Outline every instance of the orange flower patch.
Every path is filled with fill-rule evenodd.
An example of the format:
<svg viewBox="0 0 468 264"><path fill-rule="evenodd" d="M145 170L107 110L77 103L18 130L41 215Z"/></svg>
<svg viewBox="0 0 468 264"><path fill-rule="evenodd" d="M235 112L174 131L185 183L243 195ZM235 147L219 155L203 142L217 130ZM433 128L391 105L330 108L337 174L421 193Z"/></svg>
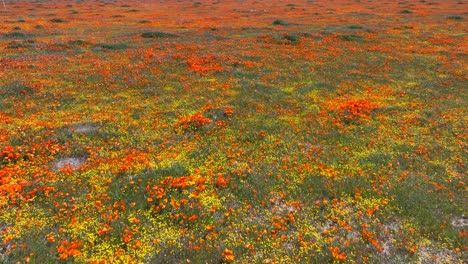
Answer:
<svg viewBox="0 0 468 264"><path fill-rule="evenodd" d="M229 261L234 261L235 258L234 257L233 251L228 249L225 249L223 253L222 252L222 256L224 259L225 260L231 262Z"/></svg>
<svg viewBox="0 0 468 264"><path fill-rule="evenodd" d="M118 161L118 172L122 172L140 169L146 167L150 167L151 165L149 161L148 160L148 154L135 150L131 150L123 157ZM115 162L114 160L113 163Z"/></svg>
<svg viewBox="0 0 468 264"><path fill-rule="evenodd" d="M335 258L337 260L342 261L346 260L346 257L344 253L340 251L339 247L330 247L329 250L331 251L333 258Z"/></svg>
<svg viewBox="0 0 468 264"><path fill-rule="evenodd" d="M229 117L231 116L236 112L235 109L227 107L224 109L224 114Z"/></svg>
<svg viewBox="0 0 468 264"><path fill-rule="evenodd" d="M61 245L57 247L57 252L59 253L60 259L64 260L68 258L82 255L82 253L80 250L81 246L82 248L82 243L78 242L79 241L74 240L71 242L67 240L61 241Z"/></svg>
<svg viewBox="0 0 468 264"><path fill-rule="evenodd" d="M191 131L193 132L198 130L202 128L204 125L209 124L213 121L212 120L203 116L202 114L198 112L198 113L180 118L178 122L174 125L177 128L182 129L182 131Z"/></svg>
<svg viewBox="0 0 468 264"><path fill-rule="evenodd" d="M357 100L337 101L333 101L330 112L335 116L334 119L335 122L344 122L345 124L358 123L362 123L366 120L370 119L373 110L379 107L379 104L367 100L355 99Z"/></svg>
<svg viewBox="0 0 468 264"><path fill-rule="evenodd" d="M341 103L338 107L338 111L343 114L344 118L348 120L355 120L361 118L369 119L371 113L374 109L378 107L378 104L374 103L364 100L353 100Z"/></svg>
<svg viewBox="0 0 468 264"><path fill-rule="evenodd" d="M4 113L0 113L0 123L2 123L6 124L10 123L12 119L10 118L12 117L10 117Z"/></svg>
<svg viewBox="0 0 468 264"><path fill-rule="evenodd" d="M15 147L7 145L0 150L0 162L5 163L13 162L18 160L21 159L22 155L22 154L18 148L19 147Z"/></svg>
<svg viewBox="0 0 468 264"><path fill-rule="evenodd" d="M223 67L217 62L218 58L215 56L210 55L212 56L205 56L197 57L199 56L194 56L188 59L187 58L187 63L190 69L196 72L201 74L205 74L211 72L221 72L223 71Z"/></svg>

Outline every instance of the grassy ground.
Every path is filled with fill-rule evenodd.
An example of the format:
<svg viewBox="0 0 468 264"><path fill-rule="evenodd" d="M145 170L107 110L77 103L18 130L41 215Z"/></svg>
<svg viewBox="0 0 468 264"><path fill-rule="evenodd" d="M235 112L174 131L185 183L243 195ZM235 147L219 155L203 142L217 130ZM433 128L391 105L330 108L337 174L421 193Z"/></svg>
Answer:
<svg viewBox="0 0 468 264"><path fill-rule="evenodd" d="M463 263L468 257L468 230L466 172L467 83L466 4L462 1L227 1L7 1L0 15L0 263L364 263Z"/></svg>

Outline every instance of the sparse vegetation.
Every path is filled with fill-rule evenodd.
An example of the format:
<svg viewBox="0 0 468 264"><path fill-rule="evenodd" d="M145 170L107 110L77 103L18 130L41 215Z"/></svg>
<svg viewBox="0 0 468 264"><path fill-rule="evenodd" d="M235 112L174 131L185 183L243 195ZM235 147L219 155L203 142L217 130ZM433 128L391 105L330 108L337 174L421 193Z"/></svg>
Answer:
<svg viewBox="0 0 468 264"><path fill-rule="evenodd" d="M455 1L268 1L176 1L6 1L7 9L1 11L0 65L0 263L438 263L463 264L468 258L467 157L466 28L462 3Z"/></svg>

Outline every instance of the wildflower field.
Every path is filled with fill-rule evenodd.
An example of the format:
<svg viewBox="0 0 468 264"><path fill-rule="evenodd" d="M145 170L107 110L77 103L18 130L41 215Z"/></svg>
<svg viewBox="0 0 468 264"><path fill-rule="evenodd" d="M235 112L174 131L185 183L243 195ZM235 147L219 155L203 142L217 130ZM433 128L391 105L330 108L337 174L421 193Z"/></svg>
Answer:
<svg viewBox="0 0 468 264"><path fill-rule="evenodd" d="M467 18L468 4L463 0L392 1L388 0L276 0L262 1L240 0L86 1L6 0L0 4L0 263L466 263L468 258L467 133Z"/></svg>

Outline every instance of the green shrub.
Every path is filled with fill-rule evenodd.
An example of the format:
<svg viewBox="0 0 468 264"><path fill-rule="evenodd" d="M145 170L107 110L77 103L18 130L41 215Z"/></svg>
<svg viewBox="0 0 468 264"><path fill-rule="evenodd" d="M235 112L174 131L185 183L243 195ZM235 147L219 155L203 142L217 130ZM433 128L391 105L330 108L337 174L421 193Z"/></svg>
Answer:
<svg viewBox="0 0 468 264"><path fill-rule="evenodd" d="M27 36L25 33L19 32L15 31L17 32L11 32L3 34L4 37L11 38L23 38Z"/></svg>
<svg viewBox="0 0 468 264"><path fill-rule="evenodd" d="M273 23L273 25L281 25L285 26L289 25L289 23L283 20L275 20Z"/></svg>
<svg viewBox="0 0 468 264"><path fill-rule="evenodd" d="M16 43L12 43L7 46L7 48L13 49L20 48L26 48L27 46L27 45L23 43L15 42Z"/></svg>
<svg viewBox="0 0 468 264"><path fill-rule="evenodd" d="M75 41L70 41L67 43L71 45L82 46L89 45L89 42L82 40L73 40Z"/></svg>
<svg viewBox="0 0 468 264"><path fill-rule="evenodd" d="M357 25L351 25L347 27L350 29L361 29L364 27Z"/></svg>
<svg viewBox="0 0 468 264"><path fill-rule="evenodd" d="M55 23L62 23L67 22L65 20L58 18L53 18L55 19L51 19L50 22Z"/></svg>
<svg viewBox="0 0 468 264"><path fill-rule="evenodd" d="M177 37L177 35L170 33L158 31L154 31L152 32L145 32L140 35L144 38L166 38Z"/></svg>
<svg viewBox="0 0 468 264"><path fill-rule="evenodd" d="M448 16L448 19L455 20L463 20L463 17L458 15L451 15L453 16Z"/></svg>
<svg viewBox="0 0 468 264"><path fill-rule="evenodd" d="M296 35L292 35L288 34L282 37L284 38L282 39L287 40L293 42L297 41L301 38L300 37Z"/></svg>
<svg viewBox="0 0 468 264"><path fill-rule="evenodd" d="M99 47L103 49L110 50L121 50L129 48L130 47L126 44L122 43L102 43L104 44L100 44L96 46Z"/></svg>
<svg viewBox="0 0 468 264"><path fill-rule="evenodd" d="M35 90L32 88L28 86L26 86L20 83L10 83L10 84L0 87L0 99L4 96L9 97L9 96L18 97L26 95L30 95L34 94ZM16 43L19 45L16 45L12 48L18 48L23 47L24 44L20 43Z"/></svg>
<svg viewBox="0 0 468 264"><path fill-rule="evenodd" d="M340 40L347 41L362 41L362 37L361 36L353 35L342 35L338 37Z"/></svg>

